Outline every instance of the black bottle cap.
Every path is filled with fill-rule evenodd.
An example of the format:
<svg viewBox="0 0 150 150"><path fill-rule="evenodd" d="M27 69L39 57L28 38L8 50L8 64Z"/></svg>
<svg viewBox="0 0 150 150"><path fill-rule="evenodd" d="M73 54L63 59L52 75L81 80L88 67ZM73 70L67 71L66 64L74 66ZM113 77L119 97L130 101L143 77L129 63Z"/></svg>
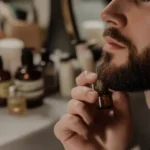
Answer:
<svg viewBox="0 0 150 150"><path fill-rule="evenodd" d="M2 56L0 56L0 69L3 69L3 63Z"/></svg>
<svg viewBox="0 0 150 150"><path fill-rule="evenodd" d="M22 51L22 58L21 56L22 60L22 65L34 66L33 65L33 56L32 52L33 48L24 48Z"/></svg>

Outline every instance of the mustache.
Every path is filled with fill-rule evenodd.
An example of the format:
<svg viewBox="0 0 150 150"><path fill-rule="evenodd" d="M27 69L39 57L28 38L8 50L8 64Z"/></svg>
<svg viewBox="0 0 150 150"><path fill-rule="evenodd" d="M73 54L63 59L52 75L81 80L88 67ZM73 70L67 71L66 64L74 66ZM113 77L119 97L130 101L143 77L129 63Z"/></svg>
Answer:
<svg viewBox="0 0 150 150"><path fill-rule="evenodd" d="M103 34L103 37L109 36L114 39L121 43L122 43L128 47L128 48L132 48L133 46L133 45L130 39L129 39L121 34L120 31L115 28L109 28L105 29L105 30Z"/></svg>

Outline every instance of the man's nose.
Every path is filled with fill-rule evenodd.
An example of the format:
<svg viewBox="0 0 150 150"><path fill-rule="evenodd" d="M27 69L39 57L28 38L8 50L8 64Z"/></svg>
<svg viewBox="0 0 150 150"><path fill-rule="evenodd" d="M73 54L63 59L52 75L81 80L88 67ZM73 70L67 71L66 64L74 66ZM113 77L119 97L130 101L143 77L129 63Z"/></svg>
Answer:
<svg viewBox="0 0 150 150"><path fill-rule="evenodd" d="M118 2L114 0L115 1L110 2L103 10L101 14L101 17L104 22L108 24L109 27L120 28L124 28L127 24L127 18L124 12L123 6L124 7L123 3L119 2L121 1Z"/></svg>

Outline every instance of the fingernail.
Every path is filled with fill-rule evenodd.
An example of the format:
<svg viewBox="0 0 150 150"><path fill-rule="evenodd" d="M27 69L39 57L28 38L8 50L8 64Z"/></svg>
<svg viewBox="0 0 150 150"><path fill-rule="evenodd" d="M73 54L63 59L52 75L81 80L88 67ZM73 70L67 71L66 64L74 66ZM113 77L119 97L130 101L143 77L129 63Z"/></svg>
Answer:
<svg viewBox="0 0 150 150"><path fill-rule="evenodd" d="M94 91L90 91L90 93L89 91L87 95L90 100L93 101L96 99L97 93Z"/></svg>
<svg viewBox="0 0 150 150"><path fill-rule="evenodd" d="M93 73L88 73L90 72L85 71L85 75L87 79L91 80L92 79L96 79L97 78L97 74Z"/></svg>

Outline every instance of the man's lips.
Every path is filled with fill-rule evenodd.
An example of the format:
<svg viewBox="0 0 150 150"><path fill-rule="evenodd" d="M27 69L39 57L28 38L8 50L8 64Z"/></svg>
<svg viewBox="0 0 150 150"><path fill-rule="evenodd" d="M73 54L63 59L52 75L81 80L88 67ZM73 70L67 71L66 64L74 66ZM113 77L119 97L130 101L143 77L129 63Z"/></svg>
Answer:
<svg viewBox="0 0 150 150"><path fill-rule="evenodd" d="M106 38L106 44L104 45L104 49L107 49L105 50L110 49L124 49L125 47L125 45L108 36Z"/></svg>

